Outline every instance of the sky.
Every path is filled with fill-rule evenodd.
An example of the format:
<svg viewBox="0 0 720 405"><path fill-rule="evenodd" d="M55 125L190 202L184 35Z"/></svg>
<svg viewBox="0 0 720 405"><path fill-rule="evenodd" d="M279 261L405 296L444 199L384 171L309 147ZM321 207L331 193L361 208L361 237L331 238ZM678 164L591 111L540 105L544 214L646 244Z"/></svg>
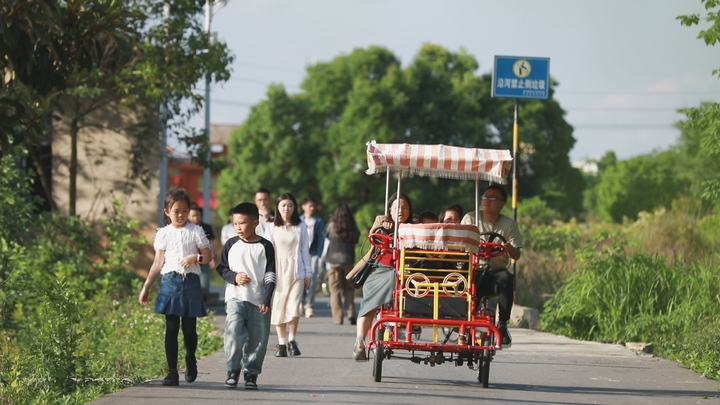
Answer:
<svg viewBox="0 0 720 405"><path fill-rule="evenodd" d="M282 84L289 93L299 93L306 66L316 62L328 62L355 49L376 45L388 48L407 67L425 42L440 45L453 52L464 49L479 62L478 75L491 72L495 55L550 58L550 75L560 83L555 89L555 97L566 112L565 118L574 128L575 145L569 154L572 162L600 157L610 150L623 159L665 149L676 143L680 132L673 125L684 117L676 109L697 106L703 101L720 101L720 81L711 74L720 64L716 48L707 46L697 37L700 27L682 27L676 16L704 12L701 0L278 0L226 0L224 7L215 7L210 29L228 45L235 57L230 80L210 87L210 119L213 124L240 124L246 119L251 107L264 98L269 83ZM203 113L192 124L200 128L205 124Z"/></svg>

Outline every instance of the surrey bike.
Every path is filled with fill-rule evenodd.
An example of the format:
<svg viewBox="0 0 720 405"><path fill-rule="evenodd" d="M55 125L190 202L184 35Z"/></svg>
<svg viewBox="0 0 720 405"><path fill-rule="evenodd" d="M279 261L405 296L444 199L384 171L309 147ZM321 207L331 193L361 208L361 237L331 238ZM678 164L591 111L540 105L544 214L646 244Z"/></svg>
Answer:
<svg viewBox="0 0 720 405"><path fill-rule="evenodd" d="M368 239L374 247L393 255L396 275L392 301L380 308L370 330L367 348L373 359L373 374L375 382L381 382L383 373L383 362L396 359L409 360L413 363L435 366L444 364L463 365L478 373L478 380L483 387L488 387L490 366L495 353L502 348L501 334L495 324L495 313L488 304L489 297L480 293L482 288L476 283L489 268L489 259L504 254L503 239L498 233L481 234L476 225L438 223L434 224L396 224L393 235L372 232ZM391 172L397 173L397 194L401 193L401 184L404 176L415 175L471 180L475 180L475 203L476 219L479 202L479 181L504 183L513 161L509 151L455 147L444 145L378 144L373 141L367 144L368 175L387 171L385 202L389 193ZM421 341L418 326L431 331L431 336Z"/></svg>

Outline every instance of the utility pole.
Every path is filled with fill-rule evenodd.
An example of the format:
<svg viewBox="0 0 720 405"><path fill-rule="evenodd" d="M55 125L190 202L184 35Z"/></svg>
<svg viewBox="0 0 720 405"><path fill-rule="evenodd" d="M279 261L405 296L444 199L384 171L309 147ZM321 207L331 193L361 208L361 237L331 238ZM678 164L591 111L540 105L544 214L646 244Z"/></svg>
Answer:
<svg viewBox="0 0 720 405"><path fill-rule="evenodd" d="M206 164L203 173L203 221L207 223L211 222L210 204L211 182L211 173L210 169L211 157L210 124L210 90L211 78L208 72L205 82L205 136L207 153L206 156ZM206 0L205 21L205 32L210 44L212 40L211 30L212 8L213 0Z"/></svg>
<svg viewBox="0 0 720 405"><path fill-rule="evenodd" d="M167 102L163 99L160 106L159 118L160 134L160 148L161 160L159 170L159 189L158 202L157 221L158 227L162 227L165 225L164 218L164 201L167 190L167 169L168 165L167 148ZM170 15L170 7L169 3L164 3L164 20L166 23Z"/></svg>

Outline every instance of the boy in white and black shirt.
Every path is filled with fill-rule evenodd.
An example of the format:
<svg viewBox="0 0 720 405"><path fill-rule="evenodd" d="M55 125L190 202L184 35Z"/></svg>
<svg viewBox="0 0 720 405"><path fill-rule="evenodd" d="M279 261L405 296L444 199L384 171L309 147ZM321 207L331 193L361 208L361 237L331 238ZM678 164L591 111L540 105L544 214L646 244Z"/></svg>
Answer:
<svg viewBox="0 0 720 405"><path fill-rule="evenodd" d="M220 262L216 270L227 282L225 294L226 310L226 317L224 339L224 346L228 376L225 386L235 388L238 383L240 371L244 371L245 389L257 389L257 376L261 373L270 331L270 305L276 283L275 262L275 253L272 243L256 234L255 230L259 220L258 207L251 203L241 203L232 209L232 224L237 236L230 238L223 247Z"/></svg>

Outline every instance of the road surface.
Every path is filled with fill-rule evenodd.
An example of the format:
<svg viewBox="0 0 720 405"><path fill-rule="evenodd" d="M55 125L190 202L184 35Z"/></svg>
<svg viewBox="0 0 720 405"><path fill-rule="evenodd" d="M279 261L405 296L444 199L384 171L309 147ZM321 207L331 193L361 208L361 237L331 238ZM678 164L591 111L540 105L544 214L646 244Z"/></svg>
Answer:
<svg viewBox="0 0 720 405"><path fill-rule="evenodd" d="M292 358L274 358L276 335L272 332L263 372L258 379L259 391L245 391L240 384L235 390L224 386L226 375L224 353L220 351L200 361L198 380L190 385L181 378L180 387L163 387L157 379L105 396L91 403L95 405L145 404L162 405L178 405L203 403L236 404L240 401L258 401L262 403L405 404L475 404L479 402L501 404L646 404L650 405L703 404L720 404L720 382L710 380L676 363L647 355L640 355L620 345L585 342L526 329L512 328L513 346L497 353L491 365L489 388L484 389L477 383L477 372L448 363L433 367L394 359L384 361L382 382L376 383L372 376L372 360L358 363L350 358L355 335L355 327L348 324L333 325L326 298L319 295L314 318L301 319L297 340L303 356ZM215 318L221 325L222 315Z"/></svg>

